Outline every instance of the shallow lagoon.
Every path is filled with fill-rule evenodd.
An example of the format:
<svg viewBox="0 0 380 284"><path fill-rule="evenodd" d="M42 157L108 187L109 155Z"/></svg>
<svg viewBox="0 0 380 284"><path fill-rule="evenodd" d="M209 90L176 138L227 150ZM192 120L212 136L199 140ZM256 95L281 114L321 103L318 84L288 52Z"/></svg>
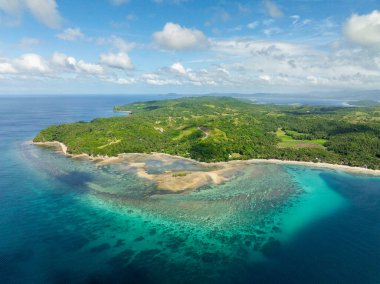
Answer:
<svg viewBox="0 0 380 284"><path fill-rule="evenodd" d="M380 178L349 175L344 173L296 166L263 165L249 165L236 178L219 186L206 186L198 190L181 194L162 194L155 189L154 183L136 177L135 173L126 171L117 164L99 168L91 162L69 159L52 151L24 143L46 125L73 120L87 120L97 116L113 115L107 107L126 101L126 98L112 97L107 100L109 106L100 98L81 98L73 99L57 98L60 109L53 109L57 102L52 99L50 104L41 98L41 104L27 99L9 99L1 104L1 131L2 161L0 165L0 196L2 203L0 210L0 282L120 282L126 279L130 282L154 282L177 283L182 282L257 283L377 283L380 276ZM163 171L168 167L195 167L190 164L163 165L156 161L151 161L151 170ZM11 111L12 107L27 110L23 113Z"/></svg>

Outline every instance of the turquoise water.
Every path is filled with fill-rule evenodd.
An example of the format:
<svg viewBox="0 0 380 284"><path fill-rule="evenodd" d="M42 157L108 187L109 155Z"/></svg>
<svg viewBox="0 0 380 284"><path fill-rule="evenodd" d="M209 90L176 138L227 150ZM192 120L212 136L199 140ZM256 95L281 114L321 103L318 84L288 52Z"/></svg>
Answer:
<svg viewBox="0 0 380 284"><path fill-rule="evenodd" d="M250 165L240 171L235 179L218 186L206 186L198 190L182 194L160 194L152 182L137 178L126 163L97 168L92 162L69 159L49 149L36 147L27 143L40 129L50 124L90 119L100 116L112 116L112 105L149 98L145 97L100 97L12 98L0 97L0 201L0 283L380 283L380 178L347 174L333 171L294 166L264 165ZM193 169L198 167L191 163L174 161L170 165L151 160L149 170L152 174L170 169Z"/></svg>

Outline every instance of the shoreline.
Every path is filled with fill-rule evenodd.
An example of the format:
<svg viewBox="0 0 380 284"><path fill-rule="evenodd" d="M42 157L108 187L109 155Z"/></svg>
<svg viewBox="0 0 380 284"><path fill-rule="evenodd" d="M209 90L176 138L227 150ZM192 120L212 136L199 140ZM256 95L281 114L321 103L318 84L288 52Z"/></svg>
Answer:
<svg viewBox="0 0 380 284"><path fill-rule="evenodd" d="M67 146L59 141L51 141L49 142L31 142L31 144L48 147L53 147L59 152L68 157L75 159L84 159L95 163L96 167L101 167L113 164L120 164L121 169L128 171L132 169L138 177L154 182L159 190L169 193L180 193L197 189L203 186L210 185L218 185L228 181L234 179L245 166L255 164L267 164L288 165L305 166L313 168L321 168L344 172L348 173L375 176L380 176L380 170L373 170L364 168L330 164L299 161L291 161L271 159L234 160L226 162L211 162L213 163L200 162L192 159L179 156L162 153L152 153L148 154L142 153L130 153L118 154L118 156L92 156L85 153L79 154L71 154L67 152ZM172 170L154 174L148 173L148 162L152 160L156 160L168 165L176 161L187 161L200 167L196 170L188 170L180 171ZM260 175L260 170L255 174ZM122 165L123 161L128 165Z"/></svg>
<svg viewBox="0 0 380 284"><path fill-rule="evenodd" d="M207 167L212 167L219 166L223 168L228 167L249 165L250 164L271 164L290 165L303 166L328 169L341 171L351 173L376 176L380 176L380 170L376 170L359 167L354 167L346 165L334 164L319 162L295 161L290 160L268 159L233 160L225 162L212 162L210 163L197 161L190 158L162 153L153 152L149 154L143 153L122 153L117 156L92 156L85 153L79 154L71 154L67 152L68 147L60 141L38 142L31 142L32 144L51 147L55 147L67 157L76 158L85 158L99 164L100 166L110 164L126 161L131 158L139 157L143 157L147 158L152 157L160 159L169 158L185 160Z"/></svg>

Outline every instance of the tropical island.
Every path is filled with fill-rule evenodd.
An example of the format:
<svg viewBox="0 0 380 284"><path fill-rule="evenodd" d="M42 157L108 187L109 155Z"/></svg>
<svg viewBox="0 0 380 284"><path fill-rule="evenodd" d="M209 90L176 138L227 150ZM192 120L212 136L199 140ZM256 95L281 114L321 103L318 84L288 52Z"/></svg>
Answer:
<svg viewBox="0 0 380 284"><path fill-rule="evenodd" d="M149 175L144 171L143 154L152 154L167 158L164 154L195 160L207 167L206 163L227 162L237 164L242 160L272 160L311 162L320 165L331 164L380 170L380 107L332 107L269 105L256 104L250 101L227 97L187 97L183 98L133 103L114 107L114 111L128 112L128 115L108 118L98 118L88 122L80 122L51 126L43 130L34 138L33 142L46 145L60 143L65 153L76 157L86 155L104 164L120 160L120 155L127 155L141 170L139 175L158 181L166 178ZM208 179L216 183L226 180L225 176L206 175L201 183ZM195 178L188 173L175 173L170 176L189 181ZM225 173L226 167L216 169Z"/></svg>

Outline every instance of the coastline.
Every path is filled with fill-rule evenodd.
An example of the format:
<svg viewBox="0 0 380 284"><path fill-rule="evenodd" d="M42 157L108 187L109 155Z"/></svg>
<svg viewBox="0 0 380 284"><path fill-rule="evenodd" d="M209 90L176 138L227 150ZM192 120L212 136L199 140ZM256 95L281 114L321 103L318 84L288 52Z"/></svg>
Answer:
<svg viewBox="0 0 380 284"><path fill-rule="evenodd" d="M118 113L123 113L132 114L132 111L124 110L115 110L114 108L113 112Z"/></svg>
<svg viewBox="0 0 380 284"><path fill-rule="evenodd" d="M48 142L31 142L32 144L42 146L53 147L66 156L75 159L86 159L95 162L98 167L125 162L130 165L125 169L136 168L136 174L140 177L156 182L158 189L173 192L181 192L195 189L208 184L220 184L233 178L237 171L246 165L255 164L271 164L288 165L303 166L341 171L348 173L376 176L380 176L380 170L375 170L359 167L353 167L345 165L332 164L319 162L293 161L288 160L268 159L235 160L224 162L211 162L213 163L200 162L192 159L179 156L162 153L152 153L148 154L142 153L124 153L114 157L104 156L93 156L86 154L71 154L67 152L68 147L64 144L58 141L52 141ZM158 174L148 174L146 162L153 159L168 163L178 160L185 160L200 166L205 170L189 171L185 171L178 175L176 171L171 171Z"/></svg>

